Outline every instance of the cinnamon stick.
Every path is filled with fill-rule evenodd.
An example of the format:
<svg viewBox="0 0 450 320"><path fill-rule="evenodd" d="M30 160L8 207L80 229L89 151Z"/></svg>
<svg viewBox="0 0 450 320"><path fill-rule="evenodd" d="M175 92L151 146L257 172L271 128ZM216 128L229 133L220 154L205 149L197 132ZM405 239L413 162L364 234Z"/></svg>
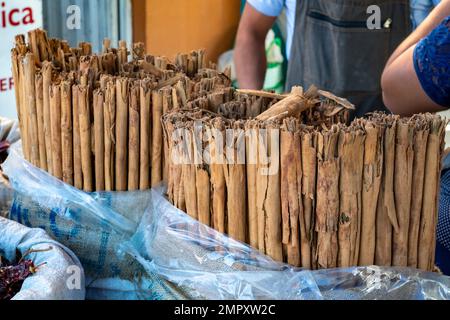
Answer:
<svg viewBox="0 0 450 320"><path fill-rule="evenodd" d="M37 120L38 130L39 152L39 167L47 172L48 166L47 168L46 145L45 135L44 128L44 113L43 84L43 80L42 75L40 72L36 74L35 83L36 100Z"/></svg>
<svg viewBox="0 0 450 320"><path fill-rule="evenodd" d="M83 190L87 192L94 192L93 171L92 165L91 122L91 111L89 95L89 87L81 84L78 88L78 98L79 118L80 134L81 156L81 161L83 177Z"/></svg>
<svg viewBox="0 0 450 320"><path fill-rule="evenodd" d="M79 112L79 98L80 94L78 85L74 85L72 88L73 125L73 158L74 180L74 186L79 189L83 189L83 174L82 170L81 149L80 124L79 119L80 119Z"/></svg>
<svg viewBox="0 0 450 320"><path fill-rule="evenodd" d="M316 168L317 162L316 155L317 154L315 133L311 132L303 132L301 137L302 159L301 161L303 174L302 179L302 195L304 210L300 212L300 224L301 246L301 259L302 267L308 269L312 269L311 244L313 239L312 234L314 224L313 219L315 210L314 205L316 182Z"/></svg>
<svg viewBox="0 0 450 320"><path fill-rule="evenodd" d="M340 203L339 226L338 240L339 246L338 267L349 267L357 264L359 257L359 240L361 220L361 202L363 163L363 156L364 136L361 130L355 128L352 130L342 131L339 140L339 155L341 164L340 185Z"/></svg>
<svg viewBox="0 0 450 320"><path fill-rule="evenodd" d="M364 166L363 179L362 202L362 216L361 233L360 250L359 265L365 266L374 264L375 260L376 232L376 219L377 207L383 170L383 153L384 149L383 140L383 132L378 125L369 122L365 124L366 137L364 149Z"/></svg>
<svg viewBox="0 0 450 320"><path fill-rule="evenodd" d="M227 191L227 206L228 228L228 234L234 239L245 242L247 238L247 223L246 196L245 187L246 183L245 172L245 135L243 129L243 123L238 121L233 125L231 134L227 135L227 164L224 165L224 173Z"/></svg>
<svg viewBox="0 0 450 320"><path fill-rule="evenodd" d="M140 89L138 85L133 85L130 90L129 111L129 143L128 147L129 151L128 172L128 190L130 191L139 190L139 170L140 172L139 160L140 154L139 156L140 144L139 138L140 132L140 121L139 117L140 111L140 103L139 99L140 95Z"/></svg>
<svg viewBox="0 0 450 320"><path fill-rule="evenodd" d="M281 148L280 146L281 158L281 194L282 208L283 230L283 242L287 247L287 262L293 266L301 267L300 243L299 218L302 207L301 197L298 196L301 194L301 187L298 183L301 178L301 144L296 121L292 119L284 121L280 136Z"/></svg>
<svg viewBox="0 0 450 320"><path fill-rule="evenodd" d="M384 147L384 169L382 179L381 193L378 201L378 205L376 227L376 247L375 264L382 266L392 266L392 236L393 230L398 230L398 226L394 196L394 177L395 155L395 142L397 127L397 120L394 118L389 118L385 124Z"/></svg>
<svg viewBox="0 0 450 320"><path fill-rule="evenodd" d="M141 82L140 89L140 158L140 190L147 190L150 186L150 176L151 152L150 145L152 141L151 136L151 88L149 82L145 80Z"/></svg>
<svg viewBox="0 0 450 320"><path fill-rule="evenodd" d="M408 267L417 268L418 266L418 248L419 232L423 199L424 182L425 178L425 167L427 152L427 146L429 130L427 121L422 117L418 116L415 120L417 121L414 137L414 163L412 177L413 177L411 203L411 212L408 243Z"/></svg>
<svg viewBox="0 0 450 320"><path fill-rule="evenodd" d="M160 119L163 113L163 90L157 90L152 93L152 151L151 153L152 157L151 180L151 186L154 187L158 185L162 180L162 157L163 153L162 136L162 128L161 124Z"/></svg>
<svg viewBox="0 0 450 320"><path fill-rule="evenodd" d="M435 233L437 222L438 204L440 175L440 158L442 153L445 128L445 123L438 117L434 117L430 116L430 131L427 146L427 152L425 169L424 194L421 217L419 237L418 264L419 269L430 271L434 269Z"/></svg>
<svg viewBox="0 0 450 320"><path fill-rule="evenodd" d="M397 128L396 145L395 174L394 178L395 202L399 229L393 235L393 247L392 266L406 267L407 263L409 226L410 222L412 177L413 165L414 158L413 141L414 133L410 125L407 121L403 119L399 121Z"/></svg>
<svg viewBox="0 0 450 320"><path fill-rule="evenodd" d="M257 202L256 184L257 166L258 139L257 122L255 121L251 121L246 124L246 173L247 187L248 217L249 243L253 248L258 248L258 225Z"/></svg>
<svg viewBox="0 0 450 320"><path fill-rule="evenodd" d="M128 102L128 80L124 78L116 79L116 150L115 148L116 158L115 162L116 166L116 191L127 191L127 181L128 167L127 163L128 157Z"/></svg>
<svg viewBox="0 0 450 320"><path fill-rule="evenodd" d="M222 119L215 119L211 124L211 131L209 136L211 159L210 169L211 171L211 189L213 224L215 229L220 232L225 233L227 232L226 223L226 215L225 211L226 205L225 203L226 199L226 185L223 166L224 158L224 145L225 129Z"/></svg>
<svg viewBox="0 0 450 320"><path fill-rule="evenodd" d="M29 130L30 128L29 138L30 162L34 165L38 167L40 166L39 148L38 131L37 109L36 106L35 78L36 69L35 66L35 57L32 53L28 53L25 57L24 63L25 81L25 88L26 98L25 102L26 110L28 118Z"/></svg>
<svg viewBox="0 0 450 320"><path fill-rule="evenodd" d="M335 126L329 130L318 134L318 164L317 183L315 231L317 232L317 262L318 268L333 268L337 267L338 253L338 234L339 212L340 205L339 184L340 162L338 156L338 150L339 128Z"/></svg>
<svg viewBox="0 0 450 320"><path fill-rule="evenodd" d="M51 132L51 119L50 96L50 89L52 82L52 66L50 62L44 61L41 72L42 72L43 84L43 119L44 123L43 127L44 131L45 146L47 165L48 171L51 175L53 174L52 155Z"/></svg>
<svg viewBox="0 0 450 320"><path fill-rule="evenodd" d="M116 129L116 87L114 81L109 81L106 85L105 101L103 109L104 113L104 130L105 152L105 158L104 162L105 166L105 191L111 191L115 190L115 147L116 135L115 137Z"/></svg>

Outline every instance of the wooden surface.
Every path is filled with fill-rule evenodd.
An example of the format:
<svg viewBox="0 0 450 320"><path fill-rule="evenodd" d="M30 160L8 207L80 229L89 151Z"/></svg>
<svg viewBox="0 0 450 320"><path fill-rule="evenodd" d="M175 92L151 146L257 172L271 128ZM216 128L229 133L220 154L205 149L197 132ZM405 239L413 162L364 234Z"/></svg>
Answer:
<svg viewBox="0 0 450 320"><path fill-rule="evenodd" d="M224 52L232 48L240 17L240 0L169 0L165 1L155 0L145 0L145 12L146 10L145 23L146 51L156 55L164 55L171 58L178 52L187 52L195 49L202 48L206 49L208 54L207 59L214 61ZM135 38L138 39L136 33L140 33L142 27L134 27Z"/></svg>

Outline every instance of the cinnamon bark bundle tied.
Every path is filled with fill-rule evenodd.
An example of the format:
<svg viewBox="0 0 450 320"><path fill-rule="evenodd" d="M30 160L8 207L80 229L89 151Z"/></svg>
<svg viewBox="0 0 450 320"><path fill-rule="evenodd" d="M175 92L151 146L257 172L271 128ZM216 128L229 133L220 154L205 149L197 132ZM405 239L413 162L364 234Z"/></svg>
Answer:
<svg viewBox="0 0 450 320"><path fill-rule="evenodd" d="M384 138L383 140L384 131L381 126L375 123L367 122L365 125L366 137L364 149L364 167L363 178L362 201L362 218L361 231L360 250L359 265L373 265L375 261L376 235L376 217L383 170Z"/></svg>

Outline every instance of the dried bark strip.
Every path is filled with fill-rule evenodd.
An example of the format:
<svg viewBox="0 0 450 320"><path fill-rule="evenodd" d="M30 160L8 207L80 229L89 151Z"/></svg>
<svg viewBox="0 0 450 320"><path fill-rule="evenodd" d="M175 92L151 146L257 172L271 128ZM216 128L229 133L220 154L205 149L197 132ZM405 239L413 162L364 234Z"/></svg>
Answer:
<svg viewBox="0 0 450 320"><path fill-rule="evenodd" d="M74 185L73 151L73 124L72 117L73 119L72 108L72 86L71 82L67 81L61 81L61 123L62 145L62 159L63 181L70 185Z"/></svg>
<svg viewBox="0 0 450 320"><path fill-rule="evenodd" d="M105 101L103 109L104 115L104 130L105 152L105 158L104 162L105 168L105 191L111 191L115 190L115 145L116 137L115 139L116 125L116 90L114 81L109 81L106 85Z"/></svg>
<svg viewBox="0 0 450 320"><path fill-rule="evenodd" d="M125 191L127 190L128 160L128 113L129 89L128 91L129 84L128 80L124 78L116 80L116 150L115 170L116 178L116 191Z"/></svg>
<svg viewBox="0 0 450 320"><path fill-rule="evenodd" d="M28 147L30 151L30 162L34 165L38 167L40 166L39 146L38 133L38 126L37 113L36 102L35 79L36 68L35 67L35 57L32 53L28 53L25 57L24 63L25 81L25 106L26 114L28 118L27 122L29 127L28 138L29 143Z"/></svg>
<svg viewBox="0 0 450 320"><path fill-rule="evenodd" d="M418 266L418 250L419 242L418 244L422 206L424 194L423 195L425 176L425 170L427 151L428 136L429 132L428 125L423 117L418 118L417 119L416 129L414 139L414 163L412 177L413 175L411 203L411 211L408 244L408 267L417 268Z"/></svg>
<svg viewBox="0 0 450 320"><path fill-rule="evenodd" d="M50 90L50 98L51 120L51 128L52 158L52 162L53 168L52 172L55 177L62 180L63 176L62 167L62 152L61 129L61 92L60 85L53 85Z"/></svg>
<svg viewBox="0 0 450 320"><path fill-rule="evenodd" d="M37 73L35 80L36 103L37 117L38 134L39 152L39 167L43 170L48 171L47 163L46 148L46 144L44 126L44 115L43 82L43 78L41 73Z"/></svg>
<svg viewBox="0 0 450 320"><path fill-rule="evenodd" d="M95 179L96 191L105 191L105 146L104 123L104 92L100 90L96 90L93 97L94 131L94 141L95 173Z"/></svg>
<svg viewBox="0 0 450 320"><path fill-rule="evenodd" d="M363 156L364 136L360 128L353 130L342 131L339 140L339 155L341 163L340 184L340 205L339 228L338 238L339 246L338 265L341 267L349 267L357 264L359 256L359 248L361 217L361 202L363 163Z"/></svg>
<svg viewBox="0 0 450 320"><path fill-rule="evenodd" d="M151 138L151 111L152 113L151 104L151 90L150 85L148 81L142 80L140 87L140 175L139 173L140 181L139 186L141 190L145 190L150 188L150 184L151 178L150 179L151 151L150 147L152 139Z"/></svg>
<svg viewBox="0 0 450 320"><path fill-rule="evenodd" d="M392 266L392 236L393 230L398 230L398 225L395 206L394 191L394 177L395 155L395 142L397 127L397 119L391 119L386 120L390 123L385 123L384 146L384 169L382 179L381 193L378 202L377 218L376 225L376 247L375 264L382 266Z"/></svg>
<svg viewBox="0 0 450 320"><path fill-rule="evenodd" d="M333 268L337 267L338 251L338 231L340 200L339 188L340 162L338 156L338 146L339 132L338 127L334 126L331 130L318 133L318 166L317 181L315 223L315 230L317 233L317 255L316 259L318 268Z"/></svg>
<svg viewBox="0 0 450 320"><path fill-rule="evenodd" d="M435 232L437 223L438 205L440 174L440 159L443 148L443 137L445 130L445 122L438 118L432 118L430 115L430 132L427 145L427 152L425 170L426 174L424 184L424 194L421 217L419 236L418 267L423 270L431 271L434 267L434 256L436 236Z"/></svg>
<svg viewBox="0 0 450 320"><path fill-rule="evenodd" d="M81 161L83 177L83 190L87 192L94 192L94 187L92 161L92 147L91 124L91 111L89 97L89 86L80 85L78 89L79 99L78 97L79 109L80 140L81 150ZM57 157L53 157L53 161L55 161Z"/></svg>
<svg viewBox="0 0 450 320"><path fill-rule="evenodd" d="M129 95L129 125L128 158L128 191L134 191L139 189L139 177L140 167L139 162L140 154L140 117L139 119L140 111L140 87L135 84L130 88Z"/></svg>
<svg viewBox="0 0 450 320"><path fill-rule="evenodd" d="M397 128L396 145L395 173L394 180L395 203L399 229L393 234L393 247L392 266L407 267L408 242L411 208L411 195L414 154L413 145L414 132L408 121L402 119L398 124Z"/></svg>
<svg viewBox="0 0 450 320"><path fill-rule="evenodd" d="M152 151L151 156L152 156L151 179L151 186L154 187L158 185L162 180L163 169L162 166L163 146L162 137L162 128L161 124L160 119L163 113L163 93L160 89L152 93Z"/></svg>

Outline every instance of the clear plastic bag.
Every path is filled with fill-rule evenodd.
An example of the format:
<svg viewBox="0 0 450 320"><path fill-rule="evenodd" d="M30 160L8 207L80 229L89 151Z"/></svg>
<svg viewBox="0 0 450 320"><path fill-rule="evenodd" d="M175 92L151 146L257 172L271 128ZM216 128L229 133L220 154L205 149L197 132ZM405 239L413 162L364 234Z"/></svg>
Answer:
<svg viewBox="0 0 450 320"><path fill-rule="evenodd" d="M138 230L130 243L123 246L124 250L135 257L149 273L155 274L176 285L191 299L274 299L278 300L293 299L343 299L347 300L364 299L450 299L450 278L433 273L428 273L410 269L371 267L309 271L295 268L275 262L248 246L233 240L199 223L171 205L162 195L162 190L156 191L152 191L152 204L145 214Z"/></svg>

